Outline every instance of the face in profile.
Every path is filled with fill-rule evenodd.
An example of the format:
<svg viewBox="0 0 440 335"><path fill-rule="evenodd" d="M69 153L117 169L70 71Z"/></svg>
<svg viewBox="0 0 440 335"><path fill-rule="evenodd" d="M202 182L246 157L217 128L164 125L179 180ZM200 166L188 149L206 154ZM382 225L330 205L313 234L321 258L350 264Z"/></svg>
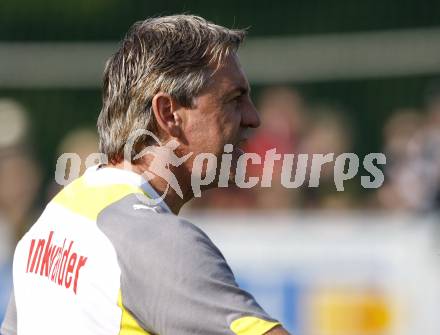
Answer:
<svg viewBox="0 0 440 335"><path fill-rule="evenodd" d="M260 120L254 105L250 97L250 90L248 82L236 55L232 54L227 57L222 65L216 70L205 88L194 100L193 107L187 110L185 114L184 134L187 141L187 150L194 153L189 163L192 164L195 156L201 153L211 153L217 157L217 171L220 165L221 159L226 144L232 144L232 164L230 178L234 177L236 164L239 157L243 152L241 149L246 139L248 128L255 128L259 126ZM207 172L203 170L202 175Z"/></svg>

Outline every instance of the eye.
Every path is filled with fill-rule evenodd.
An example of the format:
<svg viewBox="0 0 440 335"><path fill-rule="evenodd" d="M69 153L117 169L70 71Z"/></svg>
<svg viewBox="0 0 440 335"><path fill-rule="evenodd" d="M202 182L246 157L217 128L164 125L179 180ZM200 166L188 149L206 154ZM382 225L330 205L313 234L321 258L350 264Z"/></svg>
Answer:
<svg viewBox="0 0 440 335"><path fill-rule="evenodd" d="M231 99L232 102L239 102L243 96L243 94L240 94L236 96Z"/></svg>

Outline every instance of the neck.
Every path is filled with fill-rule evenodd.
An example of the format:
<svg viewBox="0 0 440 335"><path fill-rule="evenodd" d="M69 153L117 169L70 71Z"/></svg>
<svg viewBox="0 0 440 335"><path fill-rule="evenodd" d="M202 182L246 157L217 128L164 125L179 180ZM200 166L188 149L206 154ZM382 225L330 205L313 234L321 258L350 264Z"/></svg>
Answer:
<svg viewBox="0 0 440 335"><path fill-rule="evenodd" d="M178 214L185 203L192 199L192 193L190 187L188 187L189 183L182 183L185 185L180 185L183 194L183 198L163 179L159 177L156 177L148 181L148 182L154 189L159 195L163 195L167 190L167 192L163 201L164 201L175 215L179 215ZM107 164L110 166L116 168L123 169L127 169L127 167L132 171L138 174L142 175L145 171L149 171L149 166L148 162L143 162L135 164L125 161L115 164ZM182 175L182 171L174 171L173 169L172 173L176 176L179 181L185 181L184 175Z"/></svg>

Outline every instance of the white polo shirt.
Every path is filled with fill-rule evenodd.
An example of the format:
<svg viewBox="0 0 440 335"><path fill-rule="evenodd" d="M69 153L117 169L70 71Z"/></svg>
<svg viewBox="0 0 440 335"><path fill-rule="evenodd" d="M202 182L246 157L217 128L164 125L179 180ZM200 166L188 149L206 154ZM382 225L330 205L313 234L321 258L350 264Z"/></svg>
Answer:
<svg viewBox="0 0 440 335"><path fill-rule="evenodd" d="M3 335L68 334L76 335L159 334L164 335L225 334L258 335L263 334L280 323L268 316L251 295L239 288L229 267L223 256L206 234L192 224L173 215L164 202L154 207L147 199L159 197L152 187L137 173L120 169L91 167L84 175L67 186L49 203L40 217L18 244L14 255L13 274L14 292L2 330Z"/></svg>

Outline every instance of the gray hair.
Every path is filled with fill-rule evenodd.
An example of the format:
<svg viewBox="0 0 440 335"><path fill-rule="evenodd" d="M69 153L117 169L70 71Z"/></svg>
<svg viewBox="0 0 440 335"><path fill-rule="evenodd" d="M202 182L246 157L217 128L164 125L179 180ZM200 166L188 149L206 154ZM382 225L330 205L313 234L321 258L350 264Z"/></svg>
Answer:
<svg viewBox="0 0 440 335"><path fill-rule="evenodd" d="M119 49L106 63L103 82L103 105L98 119L97 126L100 139L100 151L108 156L109 162L120 162L123 158L124 147L133 132L142 128L156 134L157 126L151 108L151 100L157 92L162 91L169 94L185 107L191 107L194 98L205 86L214 70L210 65L220 64L228 55L237 51L245 36L245 30L232 30L212 23L200 17L191 15L175 15L152 18L137 22L130 28ZM135 145L137 151L151 139L139 136Z"/></svg>

